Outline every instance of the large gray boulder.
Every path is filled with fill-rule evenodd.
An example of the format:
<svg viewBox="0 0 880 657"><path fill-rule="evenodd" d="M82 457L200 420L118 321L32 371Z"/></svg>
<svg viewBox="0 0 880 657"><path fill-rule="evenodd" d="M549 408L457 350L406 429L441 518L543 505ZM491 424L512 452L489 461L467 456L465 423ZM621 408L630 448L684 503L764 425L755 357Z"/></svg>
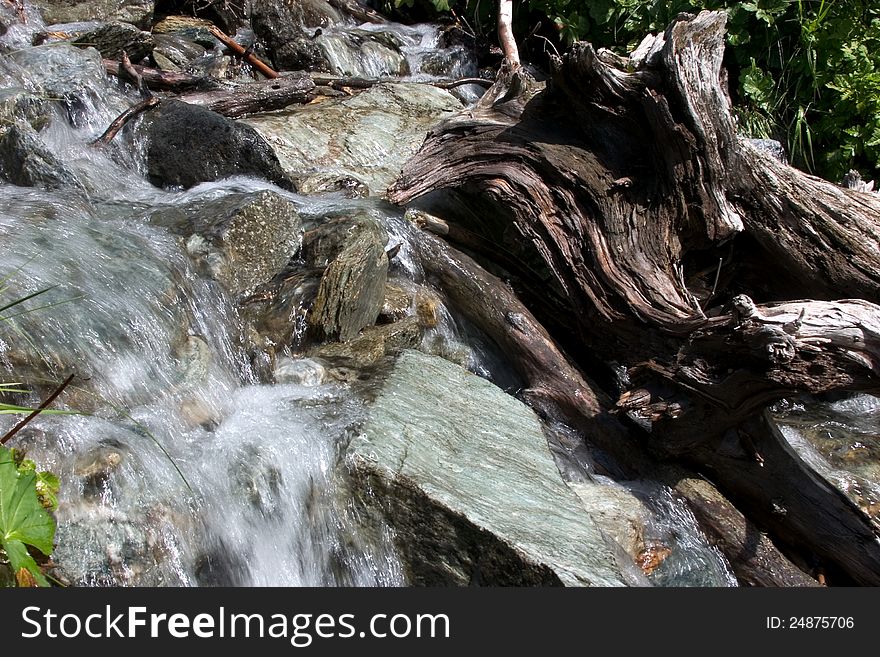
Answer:
<svg viewBox="0 0 880 657"><path fill-rule="evenodd" d="M301 188L306 190L310 178L331 173L342 179L355 179L365 184L374 195L381 195L396 178L406 160L416 152L430 129L445 117L461 108L461 102L446 91L428 85L410 84L381 84L355 96L342 99L331 99L318 104L295 107L285 111L251 117L242 121L252 126L265 138L275 152L285 172L298 181Z"/></svg>
<svg viewBox="0 0 880 657"><path fill-rule="evenodd" d="M445 360L405 350L372 405L360 435L352 439L346 456L360 497L368 509L379 509L391 526L411 584L442 585L446 584L615 586L624 584L615 556L576 494L562 481L537 418L529 408L490 383Z"/></svg>
<svg viewBox="0 0 880 657"><path fill-rule="evenodd" d="M211 181L235 175L248 175L262 177L287 189L291 186L272 150L251 126L227 118L205 108L169 99L147 115L146 126L148 140L147 159L148 175L151 182L156 186L189 188L201 182Z"/></svg>

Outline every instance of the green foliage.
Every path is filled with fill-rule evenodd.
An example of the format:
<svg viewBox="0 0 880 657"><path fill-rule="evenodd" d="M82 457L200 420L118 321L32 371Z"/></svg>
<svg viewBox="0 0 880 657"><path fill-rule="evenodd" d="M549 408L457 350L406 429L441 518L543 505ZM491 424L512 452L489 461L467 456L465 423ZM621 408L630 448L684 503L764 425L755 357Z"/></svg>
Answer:
<svg viewBox="0 0 880 657"><path fill-rule="evenodd" d="M581 39L625 53L631 51L647 33L661 31L681 12L697 12L703 9L728 11L728 57L741 130L750 136L778 138L786 144L794 164L835 181L851 167L880 180L880 3L873 0L520 0L514 3L521 37L531 33L538 21L549 19L564 46ZM393 0L397 5L430 4L439 12L451 7L463 15L496 3L490 0Z"/></svg>
<svg viewBox="0 0 880 657"><path fill-rule="evenodd" d="M37 473L32 461L16 462L14 451L0 445L0 552L4 553L9 565L17 579L21 580L19 573L23 568L40 586L48 586L48 582L39 566L29 552L27 546L31 546L48 556L52 553L55 530L55 521L45 509L39 497L39 490L50 491L51 497L46 499L54 506L58 483L57 478L47 473Z"/></svg>

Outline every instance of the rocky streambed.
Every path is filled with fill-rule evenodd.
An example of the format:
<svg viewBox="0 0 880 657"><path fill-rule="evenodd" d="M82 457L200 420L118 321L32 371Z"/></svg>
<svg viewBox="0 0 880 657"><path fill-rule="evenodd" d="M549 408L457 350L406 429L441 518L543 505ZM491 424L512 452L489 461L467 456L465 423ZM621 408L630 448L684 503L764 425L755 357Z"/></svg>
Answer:
<svg viewBox="0 0 880 657"><path fill-rule="evenodd" d="M14 11L4 2L0 105L0 245L11 296L53 286L42 309L11 318L0 337L0 358L6 378L27 381L36 400L70 370L78 375L61 404L82 414L38 418L11 444L62 476L54 575L63 582L85 585L735 585L731 568L678 495L662 482L613 480L596 467L575 431L552 418L543 420L517 398L523 386L497 345L467 322L420 263L421 233L410 214L383 201L384 192L433 126L471 103L477 90L453 93L423 81L476 74L474 53L436 27L367 23L319 0L287 7L257 1L250 22L234 15L158 16L151 2L69 4L42 0ZM236 120L169 96L132 123L107 147L91 144L113 119L139 99L136 88L106 74L105 61L123 48L147 66L235 82L253 74L206 32L207 17L245 42L255 35L266 57L281 69L300 64L338 76L395 76L359 92L349 91ZM292 24L284 40L265 26Z"/></svg>

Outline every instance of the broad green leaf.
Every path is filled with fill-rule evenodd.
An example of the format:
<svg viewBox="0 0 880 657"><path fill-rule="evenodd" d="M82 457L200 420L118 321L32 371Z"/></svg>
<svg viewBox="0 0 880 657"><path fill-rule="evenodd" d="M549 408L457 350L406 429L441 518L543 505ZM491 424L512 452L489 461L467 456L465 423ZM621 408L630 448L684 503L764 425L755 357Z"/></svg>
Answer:
<svg viewBox="0 0 880 657"><path fill-rule="evenodd" d="M49 584L39 567L28 552L26 546L20 541L13 540L2 543L2 544L13 570L17 575L20 570L24 569L31 573L31 574L38 584L45 587L49 587Z"/></svg>
<svg viewBox="0 0 880 657"><path fill-rule="evenodd" d="M15 573L22 568L28 569L41 584L48 585L39 568L27 551L26 545L32 546L48 556L52 552L55 529L55 521L43 508L38 498L36 488L37 476L35 472L27 470L20 472L16 466L11 450L0 446L0 545L6 554Z"/></svg>

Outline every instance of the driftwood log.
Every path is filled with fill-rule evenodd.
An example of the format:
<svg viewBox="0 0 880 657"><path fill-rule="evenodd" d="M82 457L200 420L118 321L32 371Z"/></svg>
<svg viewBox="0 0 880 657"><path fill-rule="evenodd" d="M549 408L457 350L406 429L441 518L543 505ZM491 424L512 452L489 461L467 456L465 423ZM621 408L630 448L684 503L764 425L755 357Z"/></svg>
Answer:
<svg viewBox="0 0 880 657"><path fill-rule="evenodd" d="M461 276L474 282L481 265L510 281L532 314L491 304L465 303L471 319L517 358L529 387L522 396L540 412L561 415L618 469L639 474L659 461L679 463L712 481L754 529L767 533L793 563L833 584L880 585L880 522L801 461L766 415L766 406L789 395L844 390L878 393L880 385L880 237L880 196L841 188L781 164L737 135L722 65L726 14L704 11L697 16L683 15L661 35L647 39L628 60L577 43L556 65L547 84L538 84L516 69L498 81L474 109L450 119L433 131L387 194L394 204L414 203L445 220L447 241L467 250L481 264L429 250L427 261L450 296L461 296ZM706 532L734 551L744 532L719 522ZM753 584L791 584L765 564L763 572L739 578ZM710 523L712 505L704 504L697 517Z"/></svg>

